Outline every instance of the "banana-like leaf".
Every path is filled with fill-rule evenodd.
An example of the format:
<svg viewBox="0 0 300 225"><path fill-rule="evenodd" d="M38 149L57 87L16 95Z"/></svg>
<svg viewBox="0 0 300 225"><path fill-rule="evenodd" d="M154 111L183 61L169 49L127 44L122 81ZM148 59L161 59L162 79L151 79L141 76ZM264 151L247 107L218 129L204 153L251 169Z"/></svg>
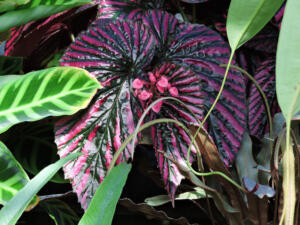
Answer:
<svg viewBox="0 0 300 225"><path fill-rule="evenodd" d="M2 12L13 10L19 6L26 4L31 0L1 0L0 3L0 13L4 13Z"/></svg>
<svg viewBox="0 0 300 225"><path fill-rule="evenodd" d="M50 116L70 115L87 106L90 100L96 92L100 85L96 79L91 77L88 72L82 69L67 67L58 67L32 72L20 77L20 78L4 84L0 91L0 132L4 132L13 125L25 121L35 121Z"/></svg>
<svg viewBox="0 0 300 225"><path fill-rule="evenodd" d="M121 194L129 173L131 169L131 164L123 163L113 168L108 176L104 180L96 192L93 198L89 207L81 219L78 225L111 225L116 206Z"/></svg>
<svg viewBox="0 0 300 225"><path fill-rule="evenodd" d="M50 199L46 200L39 203L39 206L45 210L53 220L54 221L56 225L77 225L79 221L80 218L78 216L72 209L69 205L62 201L57 199Z"/></svg>
<svg viewBox="0 0 300 225"><path fill-rule="evenodd" d="M31 0L29 3L17 8L16 10L6 12L0 16L0 33L14 27L25 24L31 21L36 20L47 17L54 14L61 12L74 7L90 3L90 0L67 0L63 1L57 0Z"/></svg>
<svg viewBox="0 0 300 225"><path fill-rule="evenodd" d="M24 188L23 188L3 207L0 211L0 224L11 225L15 225L30 202L41 188L51 179L62 166L71 160L76 158L81 154L71 154L66 157L60 160L55 163L50 165L45 168L37 175L26 184Z"/></svg>
<svg viewBox="0 0 300 225"><path fill-rule="evenodd" d="M279 0L275 1L271 0L254 0L250 1L246 0L232 0L230 4L228 15L227 24L227 34L230 45L233 51L240 47L242 45L249 40L262 29L273 16L282 4L283 4L284 0Z"/></svg>

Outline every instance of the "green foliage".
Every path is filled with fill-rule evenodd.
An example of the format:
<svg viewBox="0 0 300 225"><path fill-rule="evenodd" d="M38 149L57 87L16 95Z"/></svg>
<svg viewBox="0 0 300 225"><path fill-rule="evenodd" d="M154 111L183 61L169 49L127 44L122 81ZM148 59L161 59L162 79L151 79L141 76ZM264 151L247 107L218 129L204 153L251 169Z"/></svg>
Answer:
<svg viewBox="0 0 300 225"><path fill-rule="evenodd" d="M78 216L66 203L60 200L56 199L48 199L50 200L41 201L39 205L46 211L53 220L54 221L56 225L77 225L80 218Z"/></svg>
<svg viewBox="0 0 300 225"><path fill-rule="evenodd" d="M20 190L0 211L0 224L12 225L16 224L17 221L33 198L37 193L56 173L61 167L69 161L76 158L81 154L71 154L55 163L50 165L45 168L37 175L25 185L25 187Z"/></svg>
<svg viewBox="0 0 300 225"><path fill-rule="evenodd" d="M261 30L272 17L283 3L285 0L279 0L275 1L271 0L231 0L228 15L227 24L226 26L227 30L227 34L230 45L233 51L238 48L250 39Z"/></svg>
<svg viewBox="0 0 300 225"><path fill-rule="evenodd" d="M78 225L110 225L112 221L116 206L121 194L123 188L127 179L127 177L131 169L131 164L123 163L111 169L111 171L105 178L96 192L87 210L84 215L81 219Z"/></svg>
<svg viewBox="0 0 300 225"><path fill-rule="evenodd" d="M25 171L24 171L22 167L14 157L12 154L4 144L4 143L0 141L0 204L4 205L21 189L28 183L29 179L29 178Z"/></svg>
<svg viewBox="0 0 300 225"><path fill-rule="evenodd" d="M5 31L13 27L25 24L31 21L36 20L47 17L54 14L58 13L71 8L92 2L89 0L63 0L65 1L57 0L31 0L29 3L15 8L15 10L12 10L15 7L7 7L13 11L8 11L0 16L0 32Z"/></svg>
<svg viewBox="0 0 300 225"><path fill-rule="evenodd" d="M0 13L2 13L6 11L14 10L17 7L28 3L31 0L0 0Z"/></svg>
<svg viewBox="0 0 300 225"><path fill-rule="evenodd" d="M10 127L15 124L26 121L35 121L50 116L69 115L74 113L81 109L86 107L100 85L95 78L91 78L87 71L80 69L69 67L56 67L53 68L32 72L11 81L5 83L2 87L0 91L0 132L4 132Z"/></svg>

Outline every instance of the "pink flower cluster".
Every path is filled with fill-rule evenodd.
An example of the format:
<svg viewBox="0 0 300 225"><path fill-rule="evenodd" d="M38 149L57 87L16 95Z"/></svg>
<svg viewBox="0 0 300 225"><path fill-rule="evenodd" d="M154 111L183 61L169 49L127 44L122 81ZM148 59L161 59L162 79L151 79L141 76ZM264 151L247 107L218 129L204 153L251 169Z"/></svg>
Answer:
<svg viewBox="0 0 300 225"><path fill-rule="evenodd" d="M154 73L150 72L148 74L150 82L150 83L137 78L134 80L132 85L135 90L135 96L138 96L139 100L143 102L144 102L148 101L152 99L154 95L157 97L163 95L168 89L168 91L173 97L177 97L178 95L178 91L176 87L172 87L170 83L169 82L167 77L163 75L162 76L158 73ZM152 110L157 113L159 112L164 101L160 101L152 107Z"/></svg>

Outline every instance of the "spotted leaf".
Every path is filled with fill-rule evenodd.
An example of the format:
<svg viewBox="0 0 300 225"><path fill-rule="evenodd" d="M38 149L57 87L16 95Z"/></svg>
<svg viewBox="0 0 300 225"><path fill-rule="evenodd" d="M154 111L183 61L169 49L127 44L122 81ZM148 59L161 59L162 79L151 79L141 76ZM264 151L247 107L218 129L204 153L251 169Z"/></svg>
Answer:
<svg viewBox="0 0 300 225"><path fill-rule="evenodd" d="M141 74L141 70L146 68L151 62L154 54L155 46L155 38L144 25L140 23L127 21L118 21L111 23L107 23L100 19L93 23L89 30L81 34L73 44L68 49L62 57L62 66L75 66L84 68L94 75L104 87L96 95L93 102L88 109L72 117L66 117L56 123L56 144L58 145L60 157L64 157L72 152L81 152L85 154L79 157L76 161L69 164L64 167L65 176L72 181L73 189L77 194L82 207L86 209L98 187L104 178L113 156L122 143L134 130L137 115L133 114L131 103L135 97L133 95L130 87L133 79ZM130 157L131 149L129 145L118 160L117 163L124 161Z"/></svg>

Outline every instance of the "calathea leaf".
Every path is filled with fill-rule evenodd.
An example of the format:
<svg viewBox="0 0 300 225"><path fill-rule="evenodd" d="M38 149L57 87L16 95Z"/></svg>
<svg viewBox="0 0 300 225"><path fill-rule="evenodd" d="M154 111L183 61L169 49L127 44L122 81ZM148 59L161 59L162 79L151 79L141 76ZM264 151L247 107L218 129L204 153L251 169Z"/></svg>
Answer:
<svg viewBox="0 0 300 225"><path fill-rule="evenodd" d="M0 203L1 205L5 205L13 196L29 182L29 178L28 176L22 167L14 157L12 154L4 144L4 143L0 141L0 196ZM32 202L36 201L36 199Z"/></svg>
<svg viewBox="0 0 300 225"><path fill-rule="evenodd" d="M256 136L260 138L264 136L267 123L267 114L263 99L255 85L251 83L250 89L250 93L248 99L248 115L250 134ZM269 105L271 109L277 106L275 87L275 61L273 58L262 63L262 65L258 68L254 78L258 83L261 87L265 94L268 100Z"/></svg>
<svg viewBox="0 0 300 225"><path fill-rule="evenodd" d="M69 115L74 113L81 109L86 107L92 97L100 86L96 79L91 77L85 70L74 68L67 68L55 67L53 68L32 72L6 83L0 88L0 132L4 132L13 125L21 122L30 121L34 121L42 119L48 116L52 116Z"/></svg>
<svg viewBox="0 0 300 225"><path fill-rule="evenodd" d="M230 55L230 51L229 47L216 32L202 25L183 24L178 26L176 32L171 37L172 41L165 55L165 60L189 68L198 75L199 78L204 81L202 87L202 91L205 98L204 108L208 111L215 99L220 89L224 74L226 69L220 67L219 64L227 63ZM228 77L221 96L216 106L212 112L207 123L209 133L213 138L219 150L224 161L228 165L233 161L235 154L239 149L245 127L246 112L245 111L245 89L244 80L241 74L235 71L228 72Z"/></svg>
<svg viewBox="0 0 300 225"><path fill-rule="evenodd" d="M74 116L65 118L59 121L56 125L56 144L58 145L60 157L64 157L72 152L81 152L85 155L79 157L76 161L64 166L65 176L72 181L73 189L77 194L82 207L86 209L98 187L104 178L109 165L114 154L121 144L134 130L137 119L137 114L132 112L132 108L136 109L136 105L131 106L131 102L136 102L130 87L133 79L143 74L141 70L147 67L151 62L154 54L155 46L155 38L150 32L148 28L140 23L125 21L103 24L103 20L99 19L93 23L89 30L81 34L65 53L62 59L62 66L75 66L84 68L93 74L104 87L97 93L92 105L86 110ZM128 146L118 160L117 164L129 158L131 151L131 146Z"/></svg>

